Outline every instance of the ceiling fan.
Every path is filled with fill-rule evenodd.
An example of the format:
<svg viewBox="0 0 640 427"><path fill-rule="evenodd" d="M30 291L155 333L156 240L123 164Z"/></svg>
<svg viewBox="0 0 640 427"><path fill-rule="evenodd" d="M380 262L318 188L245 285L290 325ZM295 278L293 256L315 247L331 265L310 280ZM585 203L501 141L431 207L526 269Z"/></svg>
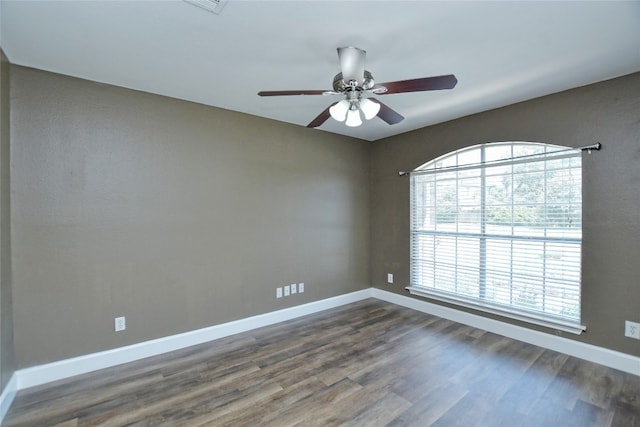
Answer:
<svg viewBox="0 0 640 427"><path fill-rule="evenodd" d="M347 126L355 127L362 125L361 112L367 121L377 116L390 125L398 123L405 118L400 114L376 99L365 95L372 94L379 95L449 89L455 88L457 81L453 74L375 84L372 74L364 68L366 51L355 47L337 47L341 70L334 78L332 90L299 90L277 91L262 91L257 94L261 96L312 95L343 95L345 99L333 103L306 126L314 129L323 124L330 116L339 121L344 121Z"/></svg>

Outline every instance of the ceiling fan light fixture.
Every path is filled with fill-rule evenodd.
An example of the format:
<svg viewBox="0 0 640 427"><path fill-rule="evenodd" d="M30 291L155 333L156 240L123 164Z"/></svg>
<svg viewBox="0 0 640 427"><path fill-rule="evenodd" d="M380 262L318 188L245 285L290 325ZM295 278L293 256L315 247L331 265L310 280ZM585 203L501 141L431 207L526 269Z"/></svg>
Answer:
<svg viewBox="0 0 640 427"><path fill-rule="evenodd" d="M332 106L329 110L331 116L336 120L341 122L345 120L348 110L349 112L350 102L345 99Z"/></svg>
<svg viewBox="0 0 640 427"><path fill-rule="evenodd" d="M380 109L380 104L377 103L366 98L362 98L359 103L360 104L360 108L366 120L370 120L375 117L378 113Z"/></svg>
<svg viewBox="0 0 640 427"><path fill-rule="evenodd" d="M357 127L363 124L360 115L360 110L356 107L357 108L350 109L347 113L347 117L345 123L347 126L352 127Z"/></svg>

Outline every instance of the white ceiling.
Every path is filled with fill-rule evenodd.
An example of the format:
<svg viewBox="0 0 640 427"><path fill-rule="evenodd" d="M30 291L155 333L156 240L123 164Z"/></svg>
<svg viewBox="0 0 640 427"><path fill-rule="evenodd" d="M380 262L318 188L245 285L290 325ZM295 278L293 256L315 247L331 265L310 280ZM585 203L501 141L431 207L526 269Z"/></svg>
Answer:
<svg viewBox="0 0 640 427"><path fill-rule="evenodd" d="M330 119L317 129L372 141L474 113L635 72L640 70L640 2L601 2L367 1L264 1L229 0L219 16L182 1L4 1L0 5L2 47L12 63L187 100L305 126L339 96L257 97L258 90L331 89L333 76L340 71L336 50L337 46L356 46L367 51L366 66L378 83L452 73L460 81L454 90L377 96L380 100L406 117L402 123L391 126L376 118L354 129Z"/></svg>

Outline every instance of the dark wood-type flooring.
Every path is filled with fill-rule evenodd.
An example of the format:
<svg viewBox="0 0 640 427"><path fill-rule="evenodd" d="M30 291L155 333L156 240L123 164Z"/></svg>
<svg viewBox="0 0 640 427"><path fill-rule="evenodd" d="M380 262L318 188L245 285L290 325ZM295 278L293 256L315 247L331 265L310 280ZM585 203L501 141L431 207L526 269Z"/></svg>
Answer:
<svg viewBox="0 0 640 427"><path fill-rule="evenodd" d="M456 323L376 300L360 302L171 353L111 368L19 392L5 420L5 426L254 426L486 426L625 426L640 426L640 377Z"/></svg>

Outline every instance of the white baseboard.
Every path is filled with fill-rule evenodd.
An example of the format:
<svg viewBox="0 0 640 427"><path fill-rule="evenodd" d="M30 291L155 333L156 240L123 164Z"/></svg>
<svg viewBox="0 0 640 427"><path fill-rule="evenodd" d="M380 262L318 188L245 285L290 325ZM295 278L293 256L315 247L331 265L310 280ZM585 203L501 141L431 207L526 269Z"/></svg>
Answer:
<svg viewBox="0 0 640 427"><path fill-rule="evenodd" d="M122 364L199 344L254 329L293 319L310 314L366 299L371 297L371 288L272 312L254 316L218 325L113 349L23 369L16 372L17 384L17 390L20 390L77 375Z"/></svg>
<svg viewBox="0 0 640 427"><path fill-rule="evenodd" d="M17 375L14 373L0 395L0 424L1 424L11 405L15 397L18 390L17 381Z"/></svg>
<svg viewBox="0 0 640 427"><path fill-rule="evenodd" d="M85 373L122 364L199 344L243 332L326 310L368 298L374 298L437 316L542 347L587 360L640 376L640 358L630 355L537 331L401 295L375 288L369 288L363 290L243 319L158 339L100 352L19 370L14 375L0 397L0 424L4 414L8 409L17 391L27 388Z"/></svg>
<svg viewBox="0 0 640 427"><path fill-rule="evenodd" d="M635 356L550 334L522 327L462 311L382 290L383 289L372 288L372 297L395 304L471 326L514 339L552 350L640 376L640 357Z"/></svg>

